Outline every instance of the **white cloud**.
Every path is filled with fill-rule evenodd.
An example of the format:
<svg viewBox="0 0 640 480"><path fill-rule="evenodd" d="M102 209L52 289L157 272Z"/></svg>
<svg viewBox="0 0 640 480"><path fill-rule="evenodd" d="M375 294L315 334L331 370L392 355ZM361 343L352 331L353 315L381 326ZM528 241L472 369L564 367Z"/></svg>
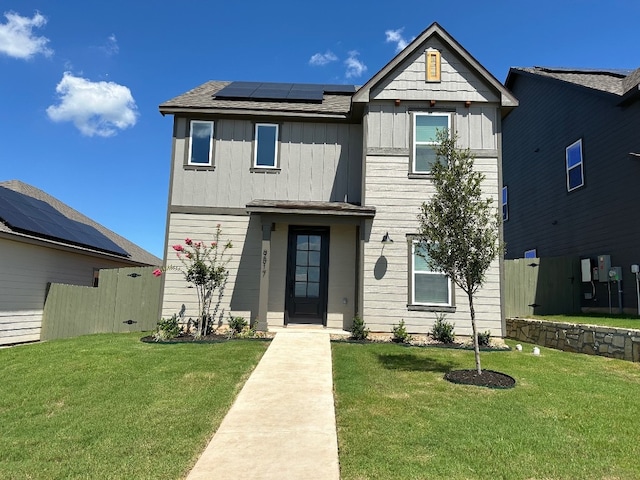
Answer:
<svg viewBox="0 0 640 480"><path fill-rule="evenodd" d="M334 53L328 50L324 54L318 53L314 54L309 60L309 64L315 66L323 66L327 64L338 60L338 57Z"/></svg>
<svg viewBox="0 0 640 480"><path fill-rule="evenodd" d="M345 60L346 70L346 78L356 78L361 76L367 70L367 66L357 58L360 52L354 51L348 52L349 57Z"/></svg>
<svg viewBox="0 0 640 480"><path fill-rule="evenodd" d="M48 56L52 55L54 51L47 47L49 39L43 36L39 37L34 35L33 29L42 27L47 23L47 19L37 11L32 18L23 17L16 13L12 12L4 12L7 23L0 23L0 53L15 58L24 59L28 59L39 53Z"/></svg>
<svg viewBox="0 0 640 480"><path fill-rule="evenodd" d="M402 50L410 43L401 35L405 27L395 30L389 30L385 31L386 39L386 43L396 43L396 53Z"/></svg>
<svg viewBox="0 0 640 480"><path fill-rule="evenodd" d="M102 48L103 51L109 56L115 55L115 54L119 53L119 46L115 34L111 34L108 38L105 44Z"/></svg>
<svg viewBox="0 0 640 480"><path fill-rule="evenodd" d="M134 126L138 116L136 104L129 88L113 82L94 82L74 75L66 71L61 81L56 87L60 102L58 105L52 105L47 108L47 113L50 119L55 122L71 121L80 131L83 135L108 137L116 134L118 129L123 129Z"/></svg>

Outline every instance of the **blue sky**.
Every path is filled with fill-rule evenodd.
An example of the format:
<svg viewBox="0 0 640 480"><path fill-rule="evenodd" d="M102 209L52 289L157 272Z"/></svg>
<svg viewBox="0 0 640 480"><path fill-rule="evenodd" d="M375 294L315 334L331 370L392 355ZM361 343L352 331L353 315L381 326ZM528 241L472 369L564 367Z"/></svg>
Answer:
<svg viewBox="0 0 640 480"><path fill-rule="evenodd" d="M639 67L637 20L640 16L640 3L634 0L616 1L539 0L535 2L460 0L456 2L404 1L393 2L332 0L322 2L286 1L156 1L1 0L0 11L0 181L15 179L34 185L161 258L163 254L171 146L172 118L159 115L157 105L209 80L233 80L363 84L389 61L404 45L436 20L501 82L511 66L561 66L635 69Z"/></svg>

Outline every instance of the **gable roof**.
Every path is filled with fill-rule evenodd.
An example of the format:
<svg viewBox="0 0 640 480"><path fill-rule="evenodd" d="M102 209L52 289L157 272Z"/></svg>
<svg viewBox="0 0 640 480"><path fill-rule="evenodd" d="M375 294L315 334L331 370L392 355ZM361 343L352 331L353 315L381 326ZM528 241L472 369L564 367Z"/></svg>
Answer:
<svg viewBox="0 0 640 480"><path fill-rule="evenodd" d="M529 74L554 79L601 92L612 94L622 97L627 97L638 91L640 80L640 68L635 70L615 69L576 68L562 67L547 67L536 66L532 67L511 67L505 83L508 87L513 84L515 76L519 74Z"/></svg>
<svg viewBox="0 0 640 480"><path fill-rule="evenodd" d="M283 101L258 99L220 98L215 95L232 83L228 81L209 81L185 93L163 103L159 107L161 114L186 113L224 113L253 115L308 116L316 116L342 118L347 117L351 110L351 94L344 94L324 93L322 102L312 102L296 100L292 101Z"/></svg>
<svg viewBox="0 0 640 480"><path fill-rule="evenodd" d="M38 203L42 202L47 209L51 208L62 215L67 220L81 226L85 226L89 229L94 229L127 253L127 257L104 251L102 249L80 244L72 241L53 237L47 235L10 226L4 219L3 213L8 216L9 212L4 212L0 202L0 236L9 237L15 240L27 241L56 248L70 249L78 252L107 258L133 265L160 265L163 261L121 236L94 221L43 191L26 183L16 180L0 182L0 187L7 189L20 195L33 199Z"/></svg>
<svg viewBox="0 0 640 480"><path fill-rule="evenodd" d="M482 79L497 91L501 99L501 105L504 107L517 107L518 101L504 85L500 82L487 70L465 49L449 34L436 22L435 22L413 40L410 44L399 53L384 67L357 91L353 97L353 102L368 102L370 93L372 89L395 70L405 59L411 55L426 41L432 36L436 37L451 50L457 54L463 61L479 74Z"/></svg>

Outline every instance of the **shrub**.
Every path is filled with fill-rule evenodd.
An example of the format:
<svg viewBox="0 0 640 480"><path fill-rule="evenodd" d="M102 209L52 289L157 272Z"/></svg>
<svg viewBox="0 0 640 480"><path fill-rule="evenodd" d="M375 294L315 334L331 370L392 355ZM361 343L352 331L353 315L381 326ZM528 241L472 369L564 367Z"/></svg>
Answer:
<svg viewBox="0 0 640 480"><path fill-rule="evenodd" d="M230 315L228 322L229 328L235 333L241 333L245 327L248 327L248 323L243 317L239 316L235 316L235 317Z"/></svg>
<svg viewBox="0 0 640 480"><path fill-rule="evenodd" d="M433 326L431 334L434 339L440 342L445 343L453 343L455 339L454 325L446 320L446 314L436 314L436 321Z"/></svg>
<svg viewBox="0 0 640 480"><path fill-rule="evenodd" d="M405 343L411 341L411 336L407 332L403 318L396 327L394 323L392 330L393 336L391 341L398 343Z"/></svg>
<svg viewBox="0 0 640 480"><path fill-rule="evenodd" d="M478 345L482 347L488 347L490 344L490 337L491 335L489 330L486 331L482 333L477 333L478 339Z"/></svg>
<svg viewBox="0 0 640 480"><path fill-rule="evenodd" d="M181 328L175 313L170 319L163 319L158 322L156 331L153 336L156 341L164 341L172 339L178 336L181 332Z"/></svg>
<svg viewBox="0 0 640 480"><path fill-rule="evenodd" d="M369 336L370 330L366 328L365 323L359 316L354 316L353 323L351 331L351 339L358 340L365 340Z"/></svg>

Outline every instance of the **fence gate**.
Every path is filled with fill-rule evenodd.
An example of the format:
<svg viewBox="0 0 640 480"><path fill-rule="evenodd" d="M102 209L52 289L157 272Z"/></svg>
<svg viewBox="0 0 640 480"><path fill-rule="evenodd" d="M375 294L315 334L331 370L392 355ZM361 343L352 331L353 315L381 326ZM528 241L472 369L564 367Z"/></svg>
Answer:
<svg viewBox="0 0 640 480"><path fill-rule="evenodd" d="M50 284L44 307L41 335L41 340L47 340L73 337L86 334L143 331L154 330L158 322L162 279L152 275L153 267L131 267L125 268L100 270L98 287L92 287L58 284Z"/></svg>
<svg viewBox="0 0 640 480"><path fill-rule="evenodd" d="M524 317L532 315L546 315L580 313L580 296L581 288L579 259L574 257L548 257L542 258L505 260L504 265L505 280L504 294L505 317Z"/></svg>

